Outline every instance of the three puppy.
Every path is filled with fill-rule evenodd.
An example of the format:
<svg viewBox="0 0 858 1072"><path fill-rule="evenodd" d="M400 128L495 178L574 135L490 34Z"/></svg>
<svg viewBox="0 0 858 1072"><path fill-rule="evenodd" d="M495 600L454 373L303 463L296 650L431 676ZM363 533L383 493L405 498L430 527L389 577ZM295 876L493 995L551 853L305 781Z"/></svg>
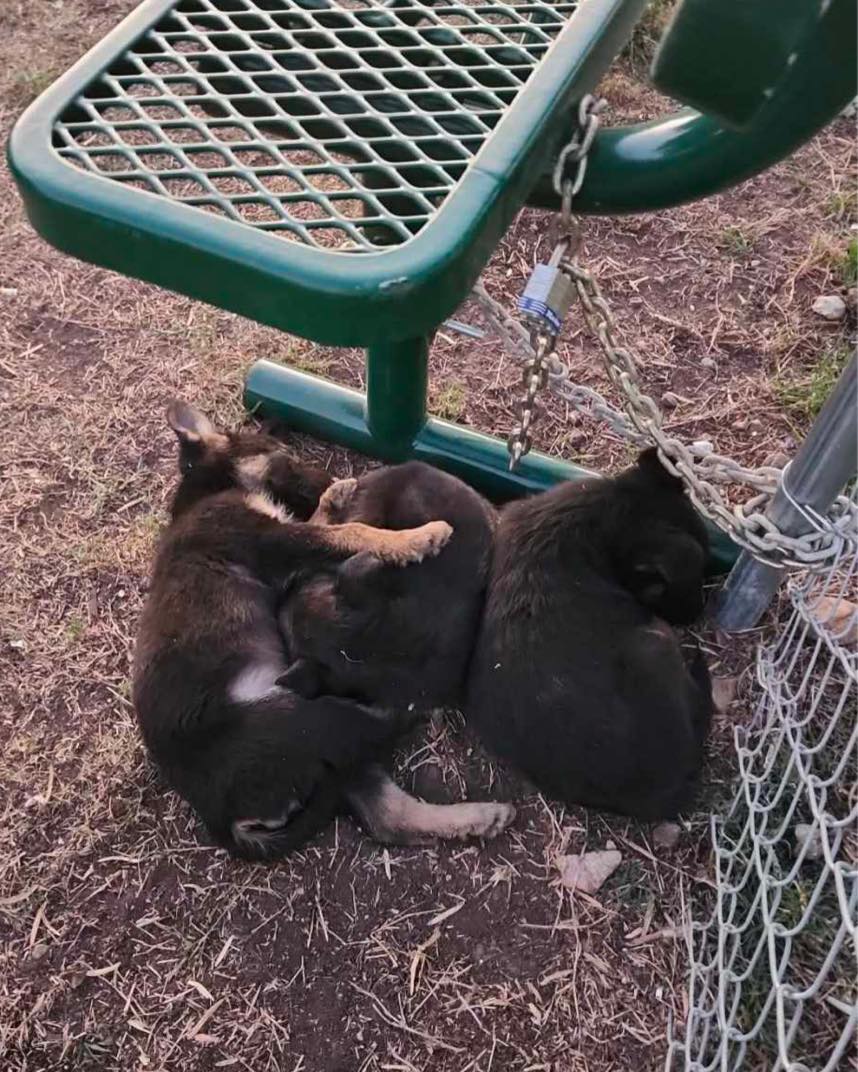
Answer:
<svg viewBox="0 0 858 1072"><path fill-rule="evenodd" d="M707 536L682 489L650 451L618 478L561 487L496 512L462 481L415 462L332 484L327 474L300 464L273 438L251 434L225 435L194 409L176 402L168 414L180 445L181 480L158 555L138 638L134 672L134 701L145 743L170 784L195 808L217 843L246 858L275 858L303 844L342 810L350 811L380 841L414 843L436 837L491 836L506 827L515 813L510 804L430 805L407 795L385 770L393 749L421 713L436 706L458 704L488 747L517 766L542 790L560 799L652 819L671 815L690 803L712 709L706 666L698 652L688 668L670 625L690 622L700 612Z"/></svg>

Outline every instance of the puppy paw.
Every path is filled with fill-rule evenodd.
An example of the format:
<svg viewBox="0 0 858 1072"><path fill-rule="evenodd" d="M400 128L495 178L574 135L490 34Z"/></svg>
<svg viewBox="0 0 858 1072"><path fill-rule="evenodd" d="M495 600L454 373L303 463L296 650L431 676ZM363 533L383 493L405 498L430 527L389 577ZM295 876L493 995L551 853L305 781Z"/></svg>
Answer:
<svg viewBox="0 0 858 1072"><path fill-rule="evenodd" d="M436 557L452 536L453 528L445 521L432 521L418 528L409 531L402 562L419 562L426 558Z"/></svg>
<svg viewBox="0 0 858 1072"><path fill-rule="evenodd" d="M460 837L469 837L491 838L497 836L511 824L515 817L516 811L514 805L506 803L475 803L466 806L470 814L468 820L456 834Z"/></svg>
<svg viewBox="0 0 858 1072"><path fill-rule="evenodd" d="M328 487L322 495L317 508L311 519L312 524L330 524L337 523L341 518L354 497L357 487L357 480L353 478L347 478L335 482Z"/></svg>

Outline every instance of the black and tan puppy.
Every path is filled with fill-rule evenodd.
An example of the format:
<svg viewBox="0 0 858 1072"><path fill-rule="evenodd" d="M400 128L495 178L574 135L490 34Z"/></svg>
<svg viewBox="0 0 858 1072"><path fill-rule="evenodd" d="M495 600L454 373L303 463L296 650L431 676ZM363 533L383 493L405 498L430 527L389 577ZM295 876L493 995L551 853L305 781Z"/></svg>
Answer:
<svg viewBox="0 0 858 1072"><path fill-rule="evenodd" d="M303 844L345 807L355 811L372 832L391 840L419 840L434 836L490 835L503 828L512 816L499 805L478 804L441 808L406 822L410 797L399 790L376 761L385 760L411 716L330 696L307 700L277 682L290 664L278 626L277 608L289 583L365 552L398 568L437 554L450 537L450 525L439 521L395 533L363 524L315 525L293 520L290 510L306 518L330 481L327 475L298 464L274 438L250 434L224 435L194 408L175 402L167 417L180 442L181 482L173 502L171 523L161 542L138 635L134 669L134 702L145 743L170 784L194 807L217 842L244 858L275 858Z"/></svg>
<svg viewBox="0 0 858 1072"><path fill-rule="evenodd" d="M356 521L398 532L439 518L451 524L454 532L443 554L415 570L397 570L370 554L360 554L291 589L280 619L296 662L286 679L307 696L327 692L381 705L400 704L420 710L459 703L483 604L496 516L490 505L461 480L418 461L368 472L358 479L340 481L327 492L313 522L336 524Z"/></svg>
<svg viewBox="0 0 858 1072"><path fill-rule="evenodd" d="M526 774L541 791L570 804L582 804L649 820L673 816L692 801L712 708L708 671L699 651L687 667L678 639L668 624L688 624L702 612L707 533L678 481L662 467L654 451L646 451L634 467L615 478L565 485L506 507L499 521L485 611L469 677L466 717L487 745Z"/></svg>

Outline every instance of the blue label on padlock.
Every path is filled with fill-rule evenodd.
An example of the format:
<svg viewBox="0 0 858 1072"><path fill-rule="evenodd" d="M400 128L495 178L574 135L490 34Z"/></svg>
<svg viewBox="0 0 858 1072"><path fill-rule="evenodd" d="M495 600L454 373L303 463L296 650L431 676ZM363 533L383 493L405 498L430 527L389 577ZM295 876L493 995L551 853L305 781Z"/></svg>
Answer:
<svg viewBox="0 0 858 1072"><path fill-rule="evenodd" d="M559 334L562 327L562 321L544 302L523 296L519 299L518 305L519 309L523 314L532 318L540 319L550 326L554 334Z"/></svg>
<svg viewBox="0 0 858 1072"><path fill-rule="evenodd" d="M534 268L523 294L519 299L518 304L519 310L525 315L531 318L541 320L548 325L554 334L559 334L562 326L562 320L557 314L546 302L558 273L556 268L548 265L538 264Z"/></svg>

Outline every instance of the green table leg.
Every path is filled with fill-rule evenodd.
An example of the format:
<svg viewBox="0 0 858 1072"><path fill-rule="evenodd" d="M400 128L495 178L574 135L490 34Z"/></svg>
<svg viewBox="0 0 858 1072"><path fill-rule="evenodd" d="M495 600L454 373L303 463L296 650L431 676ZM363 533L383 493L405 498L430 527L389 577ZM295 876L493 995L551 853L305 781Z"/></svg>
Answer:
<svg viewBox="0 0 858 1072"><path fill-rule="evenodd" d="M426 403L428 388L428 363L429 341L424 337L393 342L370 348L366 359L367 381L366 421L370 434L387 458L404 459L410 455L412 445L426 422Z"/></svg>
<svg viewBox="0 0 858 1072"><path fill-rule="evenodd" d="M443 420L425 416L425 393L419 402L409 394L420 381L420 363L414 362L409 372L384 370L384 364L367 372L370 391L380 391L369 400L361 393L267 360L259 360L250 368L245 385L245 404L249 410L282 421L297 430L388 462L398 462L408 458L417 458L460 477L497 503L546 489L562 481L587 479L598 474L533 450L523 458L514 474L509 471L506 444L501 440ZM712 573L725 573L737 558L738 548L718 529L710 525ZM402 376L402 399L391 393ZM406 443L406 429L415 428L414 439ZM376 360L374 353L368 364Z"/></svg>

